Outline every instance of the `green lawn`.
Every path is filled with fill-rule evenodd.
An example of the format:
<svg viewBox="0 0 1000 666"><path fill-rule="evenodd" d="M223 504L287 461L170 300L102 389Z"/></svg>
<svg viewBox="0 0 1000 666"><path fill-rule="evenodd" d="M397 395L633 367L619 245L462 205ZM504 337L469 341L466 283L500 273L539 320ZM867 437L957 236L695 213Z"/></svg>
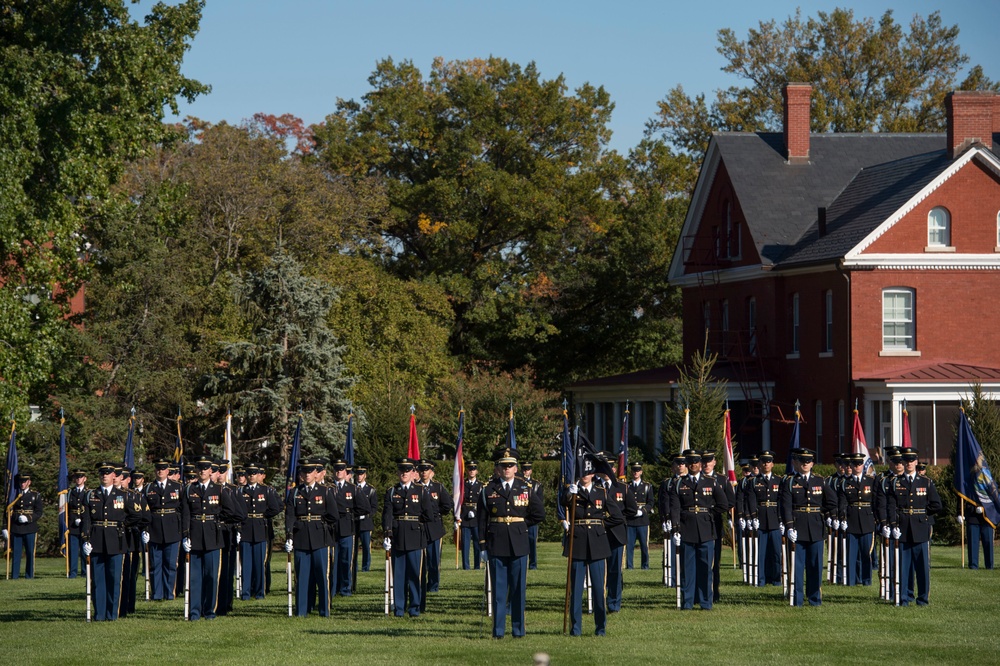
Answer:
<svg viewBox="0 0 1000 666"><path fill-rule="evenodd" d="M986 664L1000 661L1000 639L995 627L1000 608L1000 572L961 570L959 548L934 547L931 598L929 607L893 608L875 599L878 589L825 586L822 607L790 609L778 588L756 589L743 586L741 574L731 568L731 552L724 553L722 600L711 613L676 611L674 593L661 587L660 550L651 554L654 569L626 571L624 610L609 617L607 637L593 638L593 618L584 616L584 638L562 636L565 563L556 544L541 544L539 570L529 572L527 636L524 640L489 641L489 619L481 621L482 572L454 570L454 550L446 550L441 592L430 597L427 613L418 619L383 617L383 576L381 551L373 558L378 569L361 576L355 597L334 599L332 618L288 619L283 556L275 554L274 592L266 601L236 603L234 615L211 622L183 623L183 601L153 603L139 600L136 616L114 623L84 623L84 581L62 578L63 560L40 560L36 580L0 581L0 640L4 664L132 662L155 659L157 663L316 663L429 663L530 664L533 653L548 652L554 664L579 664L596 658L603 663L782 664L835 663Z"/></svg>

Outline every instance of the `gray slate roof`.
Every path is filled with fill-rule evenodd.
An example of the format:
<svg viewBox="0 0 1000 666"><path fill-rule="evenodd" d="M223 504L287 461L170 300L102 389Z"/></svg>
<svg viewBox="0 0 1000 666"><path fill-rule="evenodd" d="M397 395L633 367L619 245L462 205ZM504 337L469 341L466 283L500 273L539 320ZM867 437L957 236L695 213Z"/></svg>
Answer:
<svg viewBox="0 0 1000 666"><path fill-rule="evenodd" d="M785 163L782 133L721 133L714 136L763 265L774 265L797 256L796 262L832 258L846 240L834 242L831 224L830 207L840 216L836 233L838 239L857 234L870 217L857 221L863 197L875 197L872 188L894 189L886 180L896 177L903 180L921 177L928 165L920 162L889 167L893 163L937 152L943 160L946 139L944 134L812 134L810 138L810 164L790 165ZM828 207L828 232L821 253L805 255L807 234L816 232L817 209L822 206ZM880 182L874 169L859 182L851 204L847 198L838 208L831 205L851 186L861 170L885 164Z"/></svg>

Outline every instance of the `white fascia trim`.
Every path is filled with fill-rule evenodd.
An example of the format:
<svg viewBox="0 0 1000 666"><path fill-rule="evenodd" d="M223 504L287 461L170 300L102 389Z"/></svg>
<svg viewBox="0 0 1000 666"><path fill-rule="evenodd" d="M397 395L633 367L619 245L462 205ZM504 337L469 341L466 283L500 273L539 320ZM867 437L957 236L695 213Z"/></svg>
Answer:
<svg viewBox="0 0 1000 666"><path fill-rule="evenodd" d="M1000 177L1000 160L990 152L978 146L968 150L936 178L915 195L853 248L845 256L845 265L850 265L856 260L860 254L889 229L974 158L978 158L983 165L989 168Z"/></svg>
<svg viewBox="0 0 1000 666"><path fill-rule="evenodd" d="M888 400L929 401L953 401L971 397L971 385L967 383L940 383L934 384L868 381L855 382L855 386L864 390L866 401ZM1000 400L1000 384L996 383L983 384L984 396L989 399Z"/></svg>
<svg viewBox="0 0 1000 666"><path fill-rule="evenodd" d="M684 264L688 257L684 255L684 238L693 234L703 214L707 201L707 197L715 178L721 159L721 154L714 134L710 141L699 176L684 223L680 232L668 274L668 280L681 279L684 274Z"/></svg>
<svg viewBox="0 0 1000 666"><path fill-rule="evenodd" d="M849 256L844 262L844 266L852 268L872 268L892 270L920 269L925 270L1000 270L1000 254L995 253L985 254L943 254L903 253L894 254L880 253Z"/></svg>

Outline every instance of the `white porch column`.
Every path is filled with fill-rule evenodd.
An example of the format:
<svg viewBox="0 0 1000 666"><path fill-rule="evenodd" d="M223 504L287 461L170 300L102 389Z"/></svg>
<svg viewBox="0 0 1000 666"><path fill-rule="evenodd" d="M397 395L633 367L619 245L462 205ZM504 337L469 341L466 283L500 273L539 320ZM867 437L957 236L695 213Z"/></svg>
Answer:
<svg viewBox="0 0 1000 666"><path fill-rule="evenodd" d="M891 416L892 430L892 440L889 446L902 446L902 410L901 401L893 393L892 404L892 412Z"/></svg>

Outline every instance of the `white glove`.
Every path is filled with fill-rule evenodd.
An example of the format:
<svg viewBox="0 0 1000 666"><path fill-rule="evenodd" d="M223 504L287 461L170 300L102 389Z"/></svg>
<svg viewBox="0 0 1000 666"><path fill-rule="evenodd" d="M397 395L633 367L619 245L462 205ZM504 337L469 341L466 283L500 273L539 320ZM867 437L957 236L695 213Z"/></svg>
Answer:
<svg viewBox="0 0 1000 666"><path fill-rule="evenodd" d="M357 519L360 521L360 520L364 520L366 518L366 514L364 515L359 515Z"/></svg>
<svg viewBox="0 0 1000 666"><path fill-rule="evenodd" d="M753 518L752 523L753 530L759 530L760 522L758 518Z"/></svg>
<svg viewBox="0 0 1000 666"><path fill-rule="evenodd" d="M669 521L666 521L661 524L664 533L668 533L670 532Z"/></svg>
<svg viewBox="0 0 1000 666"><path fill-rule="evenodd" d="M671 520L667 520L665 524L666 526L666 531L671 531L672 529L672 522Z"/></svg>
<svg viewBox="0 0 1000 666"><path fill-rule="evenodd" d="M576 483L573 483L569 485L568 490L569 494L574 495L578 494L578 487Z"/></svg>
<svg viewBox="0 0 1000 666"><path fill-rule="evenodd" d="M189 553L191 551L192 547L192 543L190 539L191 538L185 538L182 542L182 544L184 551Z"/></svg>
<svg viewBox="0 0 1000 666"><path fill-rule="evenodd" d="M457 531L458 531L461 525L462 524L458 521L454 521L454 530Z"/></svg>
<svg viewBox="0 0 1000 666"><path fill-rule="evenodd" d="M846 519L840 522L840 529L841 531L846 533L848 528L848 524L846 520Z"/></svg>
<svg viewBox="0 0 1000 666"><path fill-rule="evenodd" d="M793 544L797 542L797 531L793 528L789 528L787 531L788 538Z"/></svg>
<svg viewBox="0 0 1000 666"><path fill-rule="evenodd" d="M148 544L150 540L150 536L148 532L147 531L143 531L141 535L142 543L144 544Z"/></svg>
<svg viewBox="0 0 1000 666"><path fill-rule="evenodd" d="M679 547L681 544L681 535L678 533L673 535L672 539L675 546Z"/></svg>
<svg viewBox="0 0 1000 666"><path fill-rule="evenodd" d="M236 533L236 543L239 544L241 543L241 533L242 532L238 531Z"/></svg>
<svg viewBox="0 0 1000 666"><path fill-rule="evenodd" d="M827 527L831 527L832 525L833 520L831 517L827 517L826 519L826 523Z"/></svg>
<svg viewBox="0 0 1000 666"><path fill-rule="evenodd" d="M733 531L733 523L732 519L727 519L727 525L730 531Z"/></svg>
<svg viewBox="0 0 1000 666"><path fill-rule="evenodd" d="M23 524L29 522L27 516L23 515L19 515L18 518L18 523Z"/></svg>
<svg viewBox="0 0 1000 666"><path fill-rule="evenodd" d="M480 558L483 562L484 561L488 560L488 554L486 550L481 550L480 553Z"/></svg>
<svg viewBox="0 0 1000 666"><path fill-rule="evenodd" d="M890 538L891 532L889 527L884 525L881 531L883 538L887 539Z"/></svg>
<svg viewBox="0 0 1000 666"><path fill-rule="evenodd" d="M641 517L643 514L643 510L641 509L640 508L637 512L635 517Z"/></svg>
<svg viewBox="0 0 1000 666"><path fill-rule="evenodd" d="M981 506L977 506L976 509L976 513L979 514L983 514L983 507Z"/></svg>
<svg viewBox="0 0 1000 666"><path fill-rule="evenodd" d="M960 525L964 524L965 520L964 516L962 515L958 515L956 518L956 519Z"/></svg>
<svg viewBox="0 0 1000 666"><path fill-rule="evenodd" d="M83 551L85 555L89 557L93 551L93 547L91 543L86 541L83 545Z"/></svg>
<svg viewBox="0 0 1000 666"><path fill-rule="evenodd" d="M7 541L9 538L8 530L4 529L0 532L0 536L2 536L3 540Z"/></svg>
<svg viewBox="0 0 1000 666"><path fill-rule="evenodd" d="M386 537L383 542L384 550L388 552L391 551L391 539L387 537Z"/></svg>
<svg viewBox="0 0 1000 666"><path fill-rule="evenodd" d="M475 518L476 516L476 512L474 511L469 511L468 514L468 518L471 519Z"/></svg>
<svg viewBox="0 0 1000 666"><path fill-rule="evenodd" d="M294 544L293 540L289 539L288 539L285 544L285 548L286 552L291 553L294 549Z"/></svg>
<svg viewBox="0 0 1000 666"><path fill-rule="evenodd" d="M832 520L828 518L826 523L831 527L833 531L838 531L840 528L840 521L835 519Z"/></svg>
<svg viewBox="0 0 1000 666"><path fill-rule="evenodd" d="M74 520L74 526L80 526L82 521L80 521L82 520L78 518Z"/></svg>
<svg viewBox="0 0 1000 666"><path fill-rule="evenodd" d="M565 532L569 532L570 525L569 521L563 519L562 524L563 528Z"/></svg>
<svg viewBox="0 0 1000 666"><path fill-rule="evenodd" d="M739 517L739 523L741 530L745 530L747 525L747 523L745 519L741 517L740 519Z"/></svg>
<svg viewBox="0 0 1000 666"><path fill-rule="evenodd" d="M779 523L779 527L781 535L784 536L786 532L786 529L784 524L783 523Z"/></svg>
<svg viewBox="0 0 1000 666"><path fill-rule="evenodd" d="M899 540L901 537L901 531L898 527L894 527L892 530L892 535L893 539Z"/></svg>

